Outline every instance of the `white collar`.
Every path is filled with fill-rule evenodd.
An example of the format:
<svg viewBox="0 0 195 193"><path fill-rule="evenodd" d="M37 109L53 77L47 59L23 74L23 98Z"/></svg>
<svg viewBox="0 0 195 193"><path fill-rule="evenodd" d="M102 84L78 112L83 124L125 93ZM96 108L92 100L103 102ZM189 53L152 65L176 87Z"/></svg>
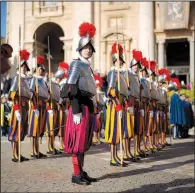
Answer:
<svg viewBox="0 0 195 193"><path fill-rule="evenodd" d="M115 66L112 66L111 68L111 72L113 70L121 72L125 71L122 69L124 68L119 68Z"/></svg>
<svg viewBox="0 0 195 193"><path fill-rule="evenodd" d="M33 75L36 79L36 77L40 79L43 79L43 76L37 75L35 74Z"/></svg>
<svg viewBox="0 0 195 193"><path fill-rule="evenodd" d="M22 74L21 72L21 77L24 78L29 77L25 74ZM17 75L19 75L19 72L17 70Z"/></svg>
<svg viewBox="0 0 195 193"><path fill-rule="evenodd" d="M79 56L79 59L86 64L90 66L91 66L91 62L90 61L86 59L81 56Z"/></svg>

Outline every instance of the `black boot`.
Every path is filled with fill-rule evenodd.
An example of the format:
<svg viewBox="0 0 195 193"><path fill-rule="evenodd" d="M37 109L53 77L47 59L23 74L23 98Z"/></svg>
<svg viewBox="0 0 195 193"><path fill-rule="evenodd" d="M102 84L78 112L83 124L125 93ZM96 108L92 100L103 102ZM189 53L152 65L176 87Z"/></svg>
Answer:
<svg viewBox="0 0 195 193"><path fill-rule="evenodd" d="M79 174L80 175L74 176L73 174L72 179L72 183L74 183L80 185L90 185L90 182L85 179Z"/></svg>
<svg viewBox="0 0 195 193"><path fill-rule="evenodd" d="M96 178L92 178L88 176L87 172L83 171L83 178L90 182L97 182L97 179Z"/></svg>

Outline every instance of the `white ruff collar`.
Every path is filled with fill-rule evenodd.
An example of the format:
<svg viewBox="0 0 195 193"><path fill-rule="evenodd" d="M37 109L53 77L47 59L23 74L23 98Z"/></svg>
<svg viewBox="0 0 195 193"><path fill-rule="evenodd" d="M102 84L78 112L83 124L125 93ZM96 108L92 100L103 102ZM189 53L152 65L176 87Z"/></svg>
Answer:
<svg viewBox="0 0 195 193"><path fill-rule="evenodd" d="M90 61L86 59L81 56L79 56L79 59L86 64L90 66L91 66L91 65Z"/></svg>
<svg viewBox="0 0 195 193"><path fill-rule="evenodd" d="M21 72L21 76L22 78L26 78L29 77L25 74L22 74ZM17 70L17 75L19 75L19 72Z"/></svg>
<svg viewBox="0 0 195 193"><path fill-rule="evenodd" d="M115 66L112 66L111 68L111 72L113 70L121 72L125 71L122 69L124 68L119 68Z"/></svg>
<svg viewBox="0 0 195 193"><path fill-rule="evenodd" d="M40 79L43 79L43 76L38 75L34 74L34 77L36 77Z"/></svg>

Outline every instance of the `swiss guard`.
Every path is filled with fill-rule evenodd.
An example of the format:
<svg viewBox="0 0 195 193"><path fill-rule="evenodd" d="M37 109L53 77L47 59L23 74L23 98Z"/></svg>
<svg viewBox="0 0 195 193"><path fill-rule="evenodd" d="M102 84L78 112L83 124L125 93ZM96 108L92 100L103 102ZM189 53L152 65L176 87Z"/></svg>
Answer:
<svg viewBox="0 0 195 193"><path fill-rule="evenodd" d="M163 68L164 69L160 69L158 73L159 73L158 80L158 85L160 93L161 102L160 111L160 123L161 139L161 143L162 147L169 146L171 145L166 142L166 132L168 128L168 108L169 108L168 104L168 100L167 91L168 93L166 86L168 84L168 80L170 75L169 76L169 71L167 69Z"/></svg>
<svg viewBox="0 0 195 193"><path fill-rule="evenodd" d="M95 109L95 113L93 123L94 132L93 133L93 145L95 145L99 143L100 141L100 134L101 128L103 121L103 108L105 104L104 99L104 93L101 89L103 82L103 81L99 74L94 74L94 78L96 83L97 90L96 88L97 93L94 99L95 101L96 106Z"/></svg>
<svg viewBox="0 0 195 193"><path fill-rule="evenodd" d="M60 98L57 105L57 118L55 123L55 127L57 130L58 135L60 140L60 145L59 149L60 151L64 151L64 143L65 129L65 125L68 113L69 101L66 99L64 98L63 100L60 96ZM55 78L56 83L59 85L61 91L63 87L67 80L69 67L68 63L64 62L60 62L57 70L54 76Z"/></svg>
<svg viewBox="0 0 195 193"><path fill-rule="evenodd" d="M23 141L28 131L28 109L29 111L28 101L33 99L33 92L30 91L30 79L27 75L27 71L30 71L27 60L29 59L29 57L30 53L25 50L21 50L23 51L20 51L21 67L20 65L21 70L21 74L17 71L17 75L13 78L11 83L11 87L9 91L9 98L13 103L11 114L10 125L8 136L8 140L12 142L13 150L13 154L12 161L15 162L21 161L25 161L30 160L20 155L19 154L19 145L20 141ZM19 77L21 81L20 89L21 87L21 95L19 95L19 82L20 84ZM38 111L35 107L34 111L38 112ZM32 103L35 105L34 101ZM20 99L20 103L19 105L19 101Z"/></svg>
<svg viewBox="0 0 195 193"><path fill-rule="evenodd" d="M83 171L84 161L84 156L85 152L89 149L92 144L93 130L93 123L94 109L93 98L96 94L96 85L91 67L91 63L89 60L92 56L95 51L93 46L92 39L94 37L96 29L94 25L89 23L82 23L79 28L79 33L81 38L79 41L77 50L79 54L78 59L75 59L71 62L69 71L67 81L62 90L61 95L62 98L68 97L70 101L70 105L66 125L66 131L64 143L65 153L72 153L72 161L74 172L72 178L72 183L83 185L88 185L92 182L96 182L97 179L89 177L87 173Z"/></svg>
<svg viewBox="0 0 195 193"><path fill-rule="evenodd" d="M47 156L40 152L39 143L40 143L39 139L43 137L45 130L46 122L47 104L50 97L49 90L47 84L44 79L45 67L45 60L43 56L39 56L36 58L37 62L37 69L35 69L34 74L31 81L30 86L31 91L33 92L36 97L37 105L38 106L34 106L32 103L30 104L31 112L29 122L29 126L28 135L31 139L32 147L31 157L34 158L40 158L45 157ZM38 108L38 111L33 110ZM54 113L51 110L50 113Z"/></svg>
<svg viewBox="0 0 195 193"><path fill-rule="evenodd" d="M141 85L139 72L141 68L142 70L141 64L142 56L142 52L134 49L132 55L133 53L133 58L130 63L129 68L129 86L130 90L129 95L129 101L130 109L129 107L130 119L131 127L132 129L128 144L129 148L129 153L128 157L134 162L140 159L140 155L144 154L140 151L139 145L140 137L143 132L143 125L144 111L142 107L141 106L140 96L141 92ZM132 155L130 151L131 139L134 139L134 156Z"/></svg>
<svg viewBox="0 0 195 193"><path fill-rule="evenodd" d="M129 114L127 109L128 107L127 101L128 97L128 88L126 80L123 72L122 67L125 62L123 58L123 47L119 44L115 43L112 47L112 60L113 64L107 78L108 86L107 94L109 101L107 107L106 121L105 134L105 142L110 144L111 152L111 157L110 166L127 166L128 164L122 160L128 159L128 157L123 157L123 154L119 159L117 152L117 145L120 144L120 149L122 152L122 147L121 143L125 144L124 145L124 156L126 156L128 149L128 144L124 142L127 141L131 135L131 128L129 122ZM118 49L119 53L116 53Z"/></svg>

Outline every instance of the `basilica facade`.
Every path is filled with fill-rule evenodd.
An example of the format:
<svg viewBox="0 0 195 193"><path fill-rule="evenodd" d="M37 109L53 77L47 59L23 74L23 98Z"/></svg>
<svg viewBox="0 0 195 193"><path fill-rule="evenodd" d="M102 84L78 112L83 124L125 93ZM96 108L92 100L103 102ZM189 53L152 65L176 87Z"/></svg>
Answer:
<svg viewBox="0 0 195 193"><path fill-rule="evenodd" d="M96 27L96 33L94 43L96 51L92 59L93 69L101 73L107 73L111 65L111 46L116 40L125 47L125 59L128 65L132 57L132 50L137 49L141 50L144 56L151 60L156 60L159 68L167 67L170 71L173 70L179 75L179 79L187 83L194 80L194 34L195 12L195 2L67 2L46 1L42 2L7 2L7 27L6 41L13 46L14 51L13 56L11 61L13 65L11 73L14 74L17 67L17 58L19 49L26 49L31 53L29 64L32 70L35 65L35 50L37 50L37 55L45 55L48 51L48 35L49 39L50 52L53 58L51 62L53 73L57 68L59 61L71 62L72 58L77 57L76 49L79 37L78 30L79 25L84 22L92 22ZM19 36L19 26L21 26L21 36Z"/></svg>

